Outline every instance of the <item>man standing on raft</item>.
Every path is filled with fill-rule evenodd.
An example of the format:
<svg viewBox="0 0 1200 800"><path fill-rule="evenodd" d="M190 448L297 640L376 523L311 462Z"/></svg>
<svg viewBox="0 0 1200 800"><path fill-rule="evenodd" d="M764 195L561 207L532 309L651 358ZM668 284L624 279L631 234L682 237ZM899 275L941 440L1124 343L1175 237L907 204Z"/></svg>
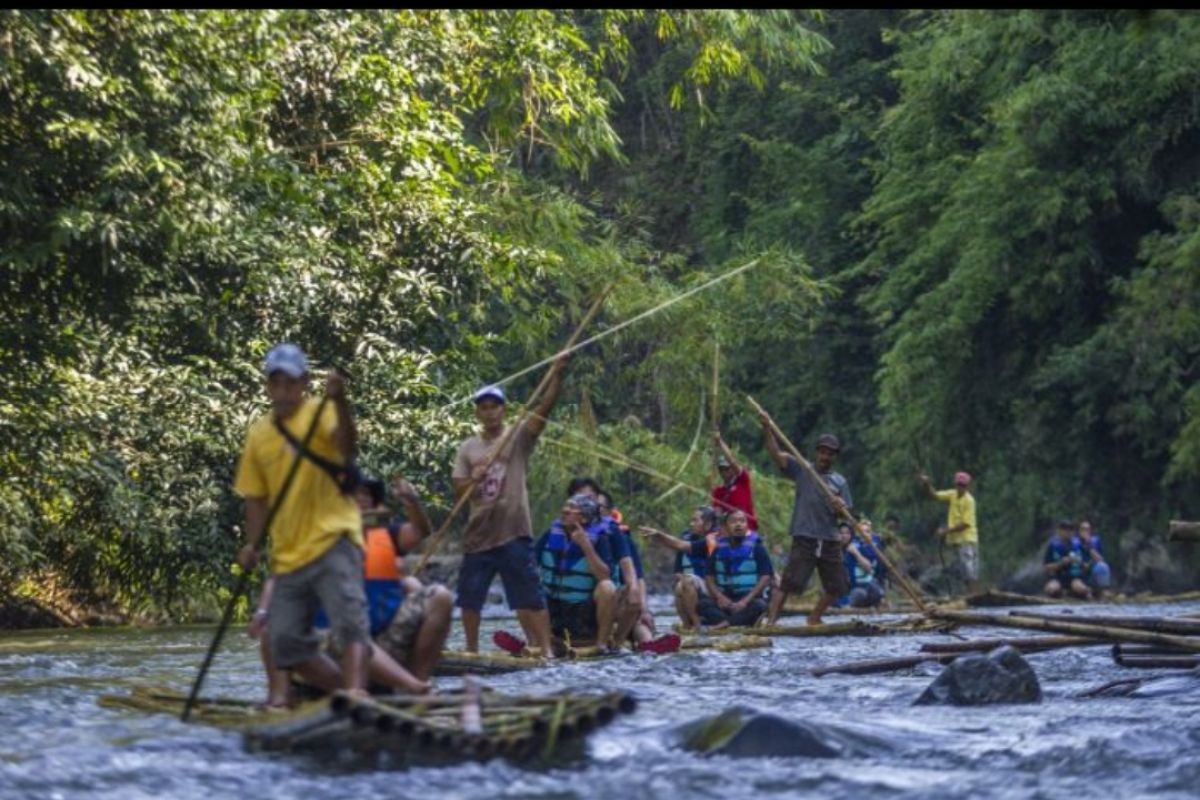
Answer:
<svg viewBox="0 0 1200 800"><path fill-rule="evenodd" d="M809 625L820 625L822 613L849 589L837 527L838 518L842 511L853 506L846 478L832 469L841 447L837 437L831 434L822 434L817 440L814 467L834 496L832 504L810 474L790 455L783 452L772 430L770 417L763 411L760 416L763 425L767 449L780 470L795 481L795 500L789 530L793 540L790 556L781 581L780 590L772 593L766 624L775 625L788 593L803 592L814 570L818 571L823 592L807 619Z"/></svg>
<svg viewBox="0 0 1200 800"><path fill-rule="evenodd" d="M505 425L506 397L500 386L486 386L474 395L476 416L482 431L461 443L452 475L456 497L471 491L469 518L464 539L464 556L459 574L457 604L461 609L467 652L477 652L482 607L493 579L499 572L509 607L514 610L531 646L539 647L544 657L552 657L550 624L534 554L531 516L526 481L527 463L560 393L567 356L561 356L552 364L545 391L537 405L513 431ZM497 447L505 449L493 458Z"/></svg>

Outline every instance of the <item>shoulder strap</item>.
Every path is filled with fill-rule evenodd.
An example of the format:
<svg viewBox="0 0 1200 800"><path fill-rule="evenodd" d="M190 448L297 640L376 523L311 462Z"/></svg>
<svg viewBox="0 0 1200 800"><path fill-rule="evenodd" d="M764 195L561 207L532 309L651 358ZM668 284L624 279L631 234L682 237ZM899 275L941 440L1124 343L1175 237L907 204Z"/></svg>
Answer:
<svg viewBox="0 0 1200 800"><path fill-rule="evenodd" d="M273 416L272 420L275 428L298 453L322 470L330 477L343 493L350 493L359 484L359 476L357 468L351 463L343 466L328 460L306 448L283 424L277 416Z"/></svg>

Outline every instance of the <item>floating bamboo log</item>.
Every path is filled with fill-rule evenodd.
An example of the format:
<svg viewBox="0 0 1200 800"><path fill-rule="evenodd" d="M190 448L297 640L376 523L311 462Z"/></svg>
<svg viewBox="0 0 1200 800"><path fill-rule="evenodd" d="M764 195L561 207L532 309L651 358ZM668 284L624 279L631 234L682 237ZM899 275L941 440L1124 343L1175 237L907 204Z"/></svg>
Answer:
<svg viewBox="0 0 1200 800"><path fill-rule="evenodd" d="M1137 668L1156 668L1193 669L1200 666L1200 656L1174 655L1148 656L1127 656L1114 653L1114 661L1118 666Z"/></svg>
<svg viewBox="0 0 1200 800"><path fill-rule="evenodd" d="M1062 600L1033 595L1027 595L993 589L980 593L962 598L969 607L1001 607L1018 605L1053 605L1060 604Z"/></svg>
<svg viewBox="0 0 1200 800"><path fill-rule="evenodd" d="M1200 540L1200 522L1193 521L1171 520L1169 523L1168 540Z"/></svg>
<svg viewBox="0 0 1200 800"><path fill-rule="evenodd" d="M1180 655L1181 651L1175 648L1155 645L1142 645L1123 643L1117 643L1113 645L1114 656L1118 653L1125 656L1134 655L1148 656L1151 655Z"/></svg>
<svg viewBox="0 0 1200 800"><path fill-rule="evenodd" d="M932 653L944 653L989 652L995 648L1007 645L1015 648L1024 653L1071 647L1110 645L1112 640L1100 640L1074 636L1046 636L1042 637L1014 638L1004 637L954 642L923 643L919 648L921 652Z"/></svg>
<svg viewBox="0 0 1200 800"><path fill-rule="evenodd" d="M816 668L809 671L812 675L818 677L828 674L836 673L858 675L877 674L905 669L925 663L947 664L959 657L962 653L946 653L934 654L929 653L916 655L882 659L863 660Z"/></svg>
<svg viewBox="0 0 1200 800"><path fill-rule="evenodd" d="M1065 622L1040 618L1011 615L988 614L976 612L937 610L933 614L939 618L950 619L963 624L991 625L1001 627L1013 627L1076 635L1094 639L1105 639L1176 647L1189 652L1200 652L1200 639L1133 629Z"/></svg>
<svg viewBox="0 0 1200 800"><path fill-rule="evenodd" d="M1067 622L1077 622L1089 624L1185 635L1200 635L1200 620L1176 619L1164 617L1149 617L1093 615L1070 617L1063 615L1032 612L1009 612L1013 615Z"/></svg>

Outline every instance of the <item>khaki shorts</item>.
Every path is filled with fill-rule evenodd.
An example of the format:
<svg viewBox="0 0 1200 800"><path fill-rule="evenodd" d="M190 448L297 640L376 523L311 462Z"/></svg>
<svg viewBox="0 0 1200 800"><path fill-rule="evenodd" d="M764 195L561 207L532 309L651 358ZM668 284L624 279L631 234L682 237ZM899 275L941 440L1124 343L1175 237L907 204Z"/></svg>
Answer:
<svg viewBox="0 0 1200 800"><path fill-rule="evenodd" d="M428 616L430 603L439 588L436 584L422 587L419 591L407 593L388 626L375 637L374 643L384 649L398 664L405 665L410 656L418 634L421 627ZM343 645L341 639L330 631L322 631L321 649L335 659L340 659L343 651Z"/></svg>
<svg viewBox="0 0 1200 800"><path fill-rule="evenodd" d="M963 543L958 545L953 545L955 551L955 560L959 573L965 581L973 582L978 580L979 564L978 547L977 543Z"/></svg>
<svg viewBox="0 0 1200 800"><path fill-rule="evenodd" d="M849 591L849 579L843 559L843 550L839 540L822 540L797 535L793 540L789 557L781 582L781 590L787 594L804 592L814 570L818 572L823 592L841 597Z"/></svg>
<svg viewBox="0 0 1200 800"><path fill-rule="evenodd" d="M366 642L369 637L367 605L363 580L363 550L342 536L337 542L318 559L293 572L278 575L270 605L267 635L273 659L278 669L291 669L309 660L319 652L320 641L313 627L313 621L318 608L323 608L330 621L330 630L341 642Z"/></svg>

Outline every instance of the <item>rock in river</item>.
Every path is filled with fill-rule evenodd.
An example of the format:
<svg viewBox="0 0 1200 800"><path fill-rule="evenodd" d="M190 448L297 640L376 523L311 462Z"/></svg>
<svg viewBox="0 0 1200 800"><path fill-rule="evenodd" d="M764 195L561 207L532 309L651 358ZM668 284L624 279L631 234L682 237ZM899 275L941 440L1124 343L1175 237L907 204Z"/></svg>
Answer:
<svg viewBox="0 0 1200 800"><path fill-rule="evenodd" d="M970 655L957 658L943 670L917 700L915 704L981 705L998 704L1035 703L1041 701L1041 690L1036 674L1018 651L1008 646L1002 646L985 655Z"/></svg>
<svg viewBox="0 0 1200 800"><path fill-rule="evenodd" d="M715 716L703 718L681 726L678 730L679 744L686 749L706 754L718 754L738 757L793 756L827 758L853 754L856 749L837 732L817 724L795 721L736 705Z"/></svg>

